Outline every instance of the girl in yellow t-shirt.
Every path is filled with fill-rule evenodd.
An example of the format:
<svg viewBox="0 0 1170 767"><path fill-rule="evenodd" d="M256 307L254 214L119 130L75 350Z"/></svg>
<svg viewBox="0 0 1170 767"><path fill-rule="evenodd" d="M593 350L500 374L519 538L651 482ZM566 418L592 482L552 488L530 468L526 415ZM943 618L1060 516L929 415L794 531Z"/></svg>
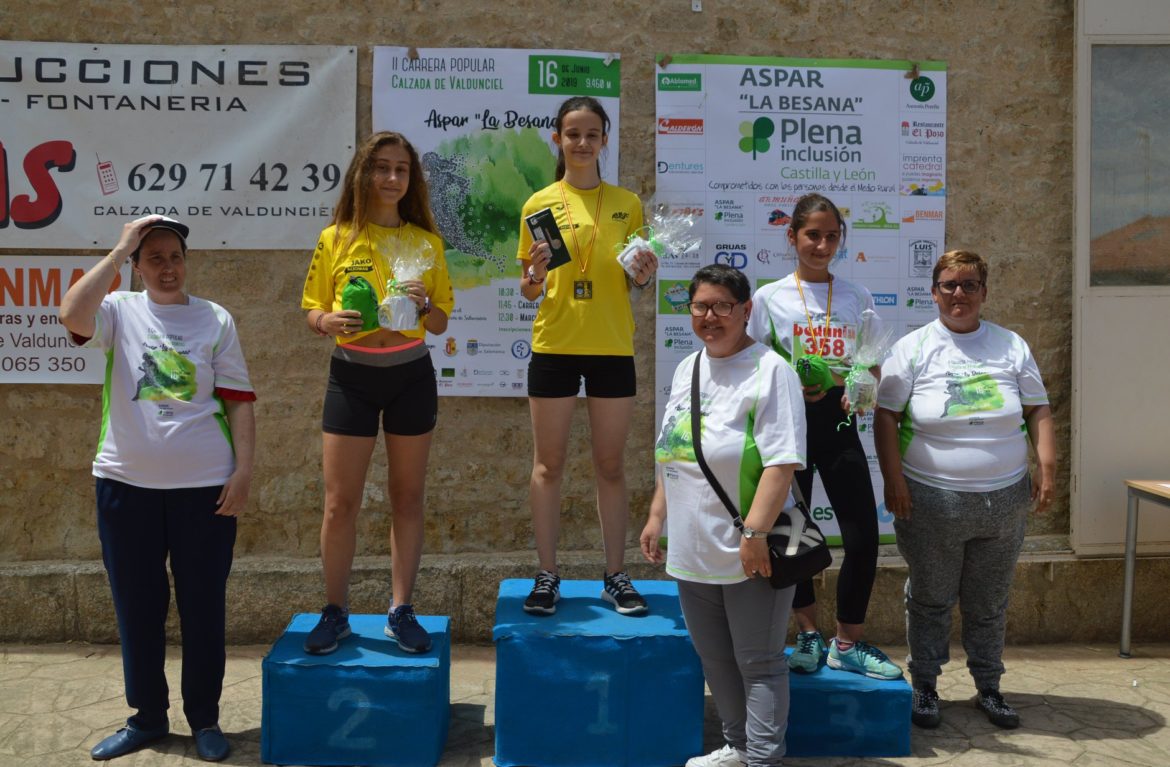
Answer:
<svg viewBox="0 0 1170 767"><path fill-rule="evenodd" d="M540 571L523 608L532 614L553 614L560 594L556 554L563 473L575 401L584 377L606 566L602 596L622 614L645 613L646 603L623 570L629 504L623 462L636 389L633 348L634 323L629 288L648 288L658 264L650 250L637 252L630 277L615 257L615 249L643 225L641 202L633 192L602 182L599 157L608 140L609 119L601 103L590 97L572 97L560 105L552 138L559 150L555 183L535 193L524 206L523 218L546 208L551 209L572 260L550 271L551 250L548 241L536 242L522 219L518 257L522 265L521 292L531 302L544 295L534 323L528 387L534 439L534 460L529 492Z"/></svg>
<svg viewBox="0 0 1170 767"><path fill-rule="evenodd" d="M427 652L432 642L416 618L410 600L421 557L426 467L438 409L434 370L424 341L426 333L442 334L455 301L440 239L430 209L427 187L415 148L401 134L379 131L360 145L347 171L332 225L322 232L307 274L302 301L308 326L318 335L335 337L323 414L323 459L325 506L320 541L327 602L318 625L308 634L303 649L312 654L330 654L349 633L347 588L356 545L355 521L381 420L387 454L391 508L392 596L385 633L407 652ZM388 330L379 323L377 309L392 278L418 309L416 325L404 330ZM419 279L397 279L393 270L410 256L430 263Z"/></svg>

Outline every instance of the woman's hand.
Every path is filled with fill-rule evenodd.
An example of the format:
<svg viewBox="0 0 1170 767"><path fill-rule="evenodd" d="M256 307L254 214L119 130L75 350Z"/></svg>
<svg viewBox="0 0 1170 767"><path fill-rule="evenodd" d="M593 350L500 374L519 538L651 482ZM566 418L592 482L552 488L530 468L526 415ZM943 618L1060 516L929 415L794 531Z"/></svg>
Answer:
<svg viewBox="0 0 1170 767"><path fill-rule="evenodd" d="M641 249L635 252L633 266L634 270L632 279L636 287L646 287L649 283L658 269L659 263L657 258L653 251L646 249Z"/></svg>
<svg viewBox="0 0 1170 767"><path fill-rule="evenodd" d="M814 403L819 401L825 397L828 391L821 389L819 385L813 384L815 385L804 386L802 387L804 400L808 403Z"/></svg>
<svg viewBox="0 0 1170 767"><path fill-rule="evenodd" d="M251 474L239 469L231 475L223 487L216 503L217 505L216 515L237 517L247 504L250 488Z"/></svg>
<svg viewBox="0 0 1170 767"><path fill-rule="evenodd" d="M749 539L745 537L741 539L740 550L741 564L745 574L750 578L760 577L769 578L771 574L771 565L766 538L763 534Z"/></svg>
<svg viewBox="0 0 1170 767"><path fill-rule="evenodd" d="M909 519L911 515L911 500L907 484L903 475L899 474L894 477L885 481L884 486L884 498L887 510L900 519Z"/></svg>
<svg viewBox="0 0 1170 767"><path fill-rule="evenodd" d="M326 312L321 315L315 326L327 336L347 336L360 331L363 324L361 312L354 310L343 310L336 312Z"/></svg>
<svg viewBox="0 0 1170 767"><path fill-rule="evenodd" d="M425 284L420 280L406 280L399 283L405 290L407 295L416 305L421 312L425 304L427 296Z"/></svg>
<svg viewBox="0 0 1170 767"><path fill-rule="evenodd" d="M545 241L534 241L529 250L528 255L530 264L529 269L532 275L534 275L537 281L542 281L547 277L548 269L548 265L551 260L551 250L549 244Z"/></svg>
<svg viewBox="0 0 1170 767"><path fill-rule="evenodd" d="M652 564L661 564L664 560L664 555L659 544L663 527L661 519L651 516L644 527L639 539L640 547L645 559Z"/></svg>
<svg viewBox="0 0 1170 767"><path fill-rule="evenodd" d="M1034 503L1034 512L1041 515L1047 510L1053 499L1054 491L1054 485L1053 472L1040 469L1032 474L1032 483L1031 498Z"/></svg>

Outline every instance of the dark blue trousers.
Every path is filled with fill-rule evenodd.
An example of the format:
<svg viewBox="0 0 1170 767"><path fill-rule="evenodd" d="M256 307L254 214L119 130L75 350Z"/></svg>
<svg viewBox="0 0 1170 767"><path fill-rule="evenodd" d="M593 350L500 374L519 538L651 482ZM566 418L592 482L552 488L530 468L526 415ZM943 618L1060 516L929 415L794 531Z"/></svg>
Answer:
<svg viewBox="0 0 1170 767"><path fill-rule="evenodd" d="M110 581L121 642L127 703L138 712L128 720L135 728L152 729L167 723L168 687L164 672L166 644L165 625L171 599L166 563L169 555L182 634L181 688L184 712L192 731L217 725L226 658L225 643L226 583L231 568L236 531L236 518L214 515L221 487L149 489L99 477L96 482L97 520L105 567Z"/></svg>

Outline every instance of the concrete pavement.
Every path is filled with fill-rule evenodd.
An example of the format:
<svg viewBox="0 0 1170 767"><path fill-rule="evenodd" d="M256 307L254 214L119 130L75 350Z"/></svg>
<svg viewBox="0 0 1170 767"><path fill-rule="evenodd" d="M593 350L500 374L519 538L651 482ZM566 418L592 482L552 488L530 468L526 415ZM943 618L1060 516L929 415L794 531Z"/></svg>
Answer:
<svg viewBox="0 0 1170 767"><path fill-rule="evenodd" d="M944 724L936 731L913 730L911 757L880 759L818 758L785 760L788 766L875 767L886 765L912 765L1066 767L1166 767L1170 762L1170 645L1135 645L1132 660L1118 659L1116 644L1009 646L1005 660L1008 670L1003 683L1004 696L1021 711L1023 726L1016 732L993 728L971 702L974 692L960 647L952 648L952 659L939 683ZM123 698L119 648L115 645L67 644L0 646L0 767L75 767L94 764L87 753L94 744L119 727L128 713ZM456 645L453 649L450 734L441 765L448 767L489 767L494 749L494 647ZM260 765L261 660L268 648L260 646L229 646L221 723L234 749L226 765ZM200 764L178 703L178 651L173 647L168 658L168 674L176 699L172 701L172 735L145 749L112 762L119 767L166 767ZM718 724L709 696L704 739L710 749L720 745ZM884 647L893 659L905 658L905 648Z"/></svg>

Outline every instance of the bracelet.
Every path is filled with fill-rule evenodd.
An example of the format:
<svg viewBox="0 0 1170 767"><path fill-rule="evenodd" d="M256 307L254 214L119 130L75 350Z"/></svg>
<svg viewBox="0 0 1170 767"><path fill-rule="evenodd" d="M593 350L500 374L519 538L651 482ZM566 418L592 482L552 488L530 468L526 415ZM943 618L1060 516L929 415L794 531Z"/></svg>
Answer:
<svg viewBox="0 0 1170 767"><path fill-rule="evenodd" d="M315 323L316 331L321 335L328 335L328 333L322 329L321 322L326 313L322 312L322 313L318 315L318 318Z"/></svg>
<svg viewBox="0 0 1170 767"><path fill-rule="evenodd" d="M644 283L639 284L635 279L631 278L631 281L634 287L640 290L643 290L648 287L651 283L653 278L651 277Z"/></svg>
<svg viewBox="0 0 1170 767"><path fill-rule="evenodd" d="M531 266L527 271L527 275L530 283L534 285L543 284L545 280L544 278L538 279L536 277Z"/></svg>

